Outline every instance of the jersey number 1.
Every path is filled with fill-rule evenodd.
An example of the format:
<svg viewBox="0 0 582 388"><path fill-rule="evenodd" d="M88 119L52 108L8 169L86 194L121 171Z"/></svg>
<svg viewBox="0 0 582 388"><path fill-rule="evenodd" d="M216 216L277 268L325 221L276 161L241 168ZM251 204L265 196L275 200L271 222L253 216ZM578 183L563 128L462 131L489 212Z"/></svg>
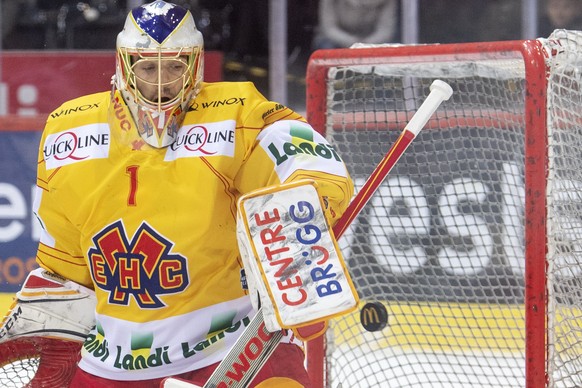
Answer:
<svg viewBox="0 0 582 388"><path fill-rule="evenodd" d="M126 168L126 172L129 176L130 183L129 188L128 202L128 206L137 206L136 196L138 184L138 180L137 178L139 166L133 165Z"/></svg>

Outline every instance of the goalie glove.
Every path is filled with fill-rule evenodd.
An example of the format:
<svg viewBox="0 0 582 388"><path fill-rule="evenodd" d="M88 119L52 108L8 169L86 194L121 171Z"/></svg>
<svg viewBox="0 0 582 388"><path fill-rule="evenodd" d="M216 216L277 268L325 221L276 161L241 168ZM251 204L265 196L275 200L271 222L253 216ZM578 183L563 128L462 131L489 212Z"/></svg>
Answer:
<svg viewBox="0 0 582 388"><path fill-rule="evenodd" d="M251 300L255 310L262 306L266 329L272 332L283 329L292 329L299 338L306 340L324 333L327 319L350 312L357 307L358 297L342 258L336 241L324 215L323 206L314 181L300 181L255 191L240 198L237 218L237 237ZM319 330L306 332L301 329L319 322Z"/></svg>
<svg viewBox="0 0 582 388"><path fill-rule="evenodd" d="M10 339L23 336L47 336L70 340L83 341L95 323L95 313L96 299L93 291L41 268L38 268L30 272L20 291L16 293L16 298L0 329L0 342Z"/></svg>

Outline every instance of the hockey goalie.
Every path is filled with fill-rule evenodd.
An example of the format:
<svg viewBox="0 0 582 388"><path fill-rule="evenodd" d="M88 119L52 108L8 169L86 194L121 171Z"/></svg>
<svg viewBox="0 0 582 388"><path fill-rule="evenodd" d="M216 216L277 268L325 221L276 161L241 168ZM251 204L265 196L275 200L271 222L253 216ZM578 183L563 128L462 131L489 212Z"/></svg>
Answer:
<svg viewBox="0 0 582 388"><path fill-rule="evenodd" d="M37 258L40 267L26 281L2 330L7 344L26 334L30 341L39 336L62 339L78 345L71 376L53 387L157 387L165 377L176 376L202 386L254 317L260 300L270 329L292 327L323 320L346 305L327 302L346 292L352 293L346 279L337 275L341 269L329 235L323 233L322 217L332 224L345 211L353 194L353 184L338 151L298 113L261 95L250 82L203 82L204 44L190 11L180 6L157 0L132 9L117 39L116 64L112 90L88 95L64 103L48 119L40 141L34 209L42 229ZM271 257L272 266L257 263L248 255L247 291L240 285L243 265L237 234L238 199L264 189L278 191L281 186L301 181L312 181L318 197L285 199L286 209L265 208L266 213L243 221L248 229L260 227L258 238L250 248ZM250 386L309 386L301 341L290 330ZM315 314L314 297L332 306ZM287 247L300 257L284 256ZM292 238L301 243L285 246ZM305 306L306 315L296 315ZM307 279L316 279L312 287Z"/></svg>

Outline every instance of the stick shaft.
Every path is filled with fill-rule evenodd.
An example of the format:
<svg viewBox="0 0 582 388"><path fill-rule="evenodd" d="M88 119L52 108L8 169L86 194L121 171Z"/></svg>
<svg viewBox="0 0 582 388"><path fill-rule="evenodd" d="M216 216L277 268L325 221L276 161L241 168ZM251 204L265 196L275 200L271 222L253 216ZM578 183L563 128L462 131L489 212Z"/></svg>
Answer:
<svg viewBox="0 0 582 388"><path fill-rule="evenodd" d="M228 354L215 370L203 388L218 388L222 387L237 388L244 388L249 384L274 351L279 342L283 336L282 331L271 333L266 330L263 320L262 307L254 317ZM246 353L251 342L256 347L261 349L260 355L256 356L255 353L257 349L252 349L252 353L250 357ZM247 370L243 370L240 366L238 372L236 364L242 365L247 358L249 361L249 366ZM240 343L246 346L236 347Z"/></svg>
<svg viewBox="0 0 582 388"><path fill-rule="evenodd" d="M346 210L334 226L333 231L336 239L339 239L374 194L378 188L408 147L410 143L414 140L415 136L412 132L405 129L400 135L390 150L376 167L365 183L351 202Z"/></svg>
<svg viewBox="0 0 582 388"><path fill-rule="evenodd" d="M351 223L358 215L373 195L415 138L436 111L443 101L448 100L452 93L451 87L443 81L435 80L431 86L431 91L404 129L396 141L385 155L353 199L346 210L332 229L337 240L340 238Z"/></svg>

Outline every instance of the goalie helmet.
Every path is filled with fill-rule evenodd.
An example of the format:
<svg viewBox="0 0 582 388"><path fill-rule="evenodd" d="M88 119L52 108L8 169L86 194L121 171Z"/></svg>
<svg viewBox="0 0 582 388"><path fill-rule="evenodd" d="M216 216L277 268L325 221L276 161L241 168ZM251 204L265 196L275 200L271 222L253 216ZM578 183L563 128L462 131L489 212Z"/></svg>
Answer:
<svg viewBox="0 0 582 388"><path fill-rule="evenodd" d="M182 7L163 1L155 1L133 9L127 16L124 27L117 37L116 73L114 79L114 85L122 94L131 112L141 137L150 145L157 148L166 147L174 142L189 103L199 93L203 77L203 36L197 29L191 13Z"/></svg>

